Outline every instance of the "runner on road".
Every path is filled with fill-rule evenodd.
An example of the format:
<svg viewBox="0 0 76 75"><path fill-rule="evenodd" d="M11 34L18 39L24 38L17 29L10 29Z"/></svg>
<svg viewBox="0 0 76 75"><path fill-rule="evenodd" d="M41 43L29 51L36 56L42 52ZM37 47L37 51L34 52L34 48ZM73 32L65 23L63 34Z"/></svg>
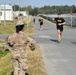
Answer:
<svg viewBox="0 0 76 75"><path fill-rule="evenodd" d="M56 25L58 34L58 43L60 43L62 36L63 29L63 25L67 24L66 23L65 20L61 17L61 13L58 13L57 16L59 17L53 18L51 19L54 21L56 21Z"/></svg>
<svg viewBox="0 0 76 75"><path fill-rule="evenodd" d="M43 19L39 19L40 25L40 30L43 30Z"/></svg>
<svg viewBox="0 0 76 75"><path fill-rule="evenodd" d="M35 17L33 20L33 21L35 25Z"/></svg>

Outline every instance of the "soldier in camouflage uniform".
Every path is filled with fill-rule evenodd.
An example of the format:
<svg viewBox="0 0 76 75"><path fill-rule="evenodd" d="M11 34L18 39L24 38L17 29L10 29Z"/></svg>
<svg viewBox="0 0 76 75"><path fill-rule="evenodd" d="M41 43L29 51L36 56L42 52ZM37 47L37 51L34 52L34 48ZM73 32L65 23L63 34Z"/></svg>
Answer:
<svg viewBox="0 0 76 75"><path fill-rule="evenodd" d="M11 48L10 52L11 50L11 60L14 70L14 75L25 75L25 73L28 67L28 64L26 52L26 46L28 42L29 44L30 42L31 46L28 47L32 48L32 49L30 50L34 50L35 48L35 40L27 36L28 35L23 32L24 28L24 23L22 23L18 22L16 26L16 33L15 33L7 38L6 41L10 48ZM33 49L32 46L33 43Z"/></svg>

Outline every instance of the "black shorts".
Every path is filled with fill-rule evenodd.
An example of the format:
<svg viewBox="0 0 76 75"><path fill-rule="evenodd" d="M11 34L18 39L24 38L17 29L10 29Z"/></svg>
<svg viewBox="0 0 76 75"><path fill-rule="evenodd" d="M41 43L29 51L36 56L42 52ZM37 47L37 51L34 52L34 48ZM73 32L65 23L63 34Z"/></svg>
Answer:
<svg viewBox="0 0 76 75"><path fill-rule="evenodd" d="M63 27L57 27L57 30L60 30L62 32L63 31Z"/></svg>
<svg viewBox="0 0 76 75"><path fill-rule="evenodd" d="M43 22L40 22L40 26L43 25Z"/></svg>

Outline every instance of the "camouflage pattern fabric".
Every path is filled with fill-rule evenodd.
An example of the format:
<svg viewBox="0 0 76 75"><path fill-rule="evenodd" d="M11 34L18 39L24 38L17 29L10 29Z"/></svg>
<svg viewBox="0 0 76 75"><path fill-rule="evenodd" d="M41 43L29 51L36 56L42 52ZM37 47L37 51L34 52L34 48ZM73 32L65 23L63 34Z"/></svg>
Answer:
<svg viewBox="0 0 76 75"><path fill-rule="evenodd" d="M18 17L15 21L15 25L21 25L23 22L26 26L26 22L24 18L26 17L18 16Z"/></svg>
<svg viewBox="0 0 76 75"><path fill-rule="evenodd" d="M34 51L35 49L35 44L33 43L31 43L30 47L29 45L30 49L30 50Z"/></svg>
<svg viewBox="0 0 76 75"><path fill-rule="evenodd" d="M28 37L24 32L20 31L19 33L15 33L11 36L9 36L6 40L6 41L9 46L10 48L11 46L11 51L10 49L11 53L11 60L14 70L14 75L25 75L25 71L27 70L28 66L28 64L26 52L26 46L29 40Z"/></svg>

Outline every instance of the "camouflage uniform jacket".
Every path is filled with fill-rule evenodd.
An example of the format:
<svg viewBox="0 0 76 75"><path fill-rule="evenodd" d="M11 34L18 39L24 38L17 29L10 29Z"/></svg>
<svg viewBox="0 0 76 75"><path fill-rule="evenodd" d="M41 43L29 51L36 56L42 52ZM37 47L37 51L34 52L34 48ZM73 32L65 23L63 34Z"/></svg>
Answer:
<svg viewBox="0 0 76 75"><path fill-rule="evenodd" d="M24 32L20 31L19 33L14 33L11 37L10 35L7 39L7 43L11 48L11 50L10 50L12 54L12 58L25 58L26 56L26 46L29 40L28 41L28 37Z"/></svg>

